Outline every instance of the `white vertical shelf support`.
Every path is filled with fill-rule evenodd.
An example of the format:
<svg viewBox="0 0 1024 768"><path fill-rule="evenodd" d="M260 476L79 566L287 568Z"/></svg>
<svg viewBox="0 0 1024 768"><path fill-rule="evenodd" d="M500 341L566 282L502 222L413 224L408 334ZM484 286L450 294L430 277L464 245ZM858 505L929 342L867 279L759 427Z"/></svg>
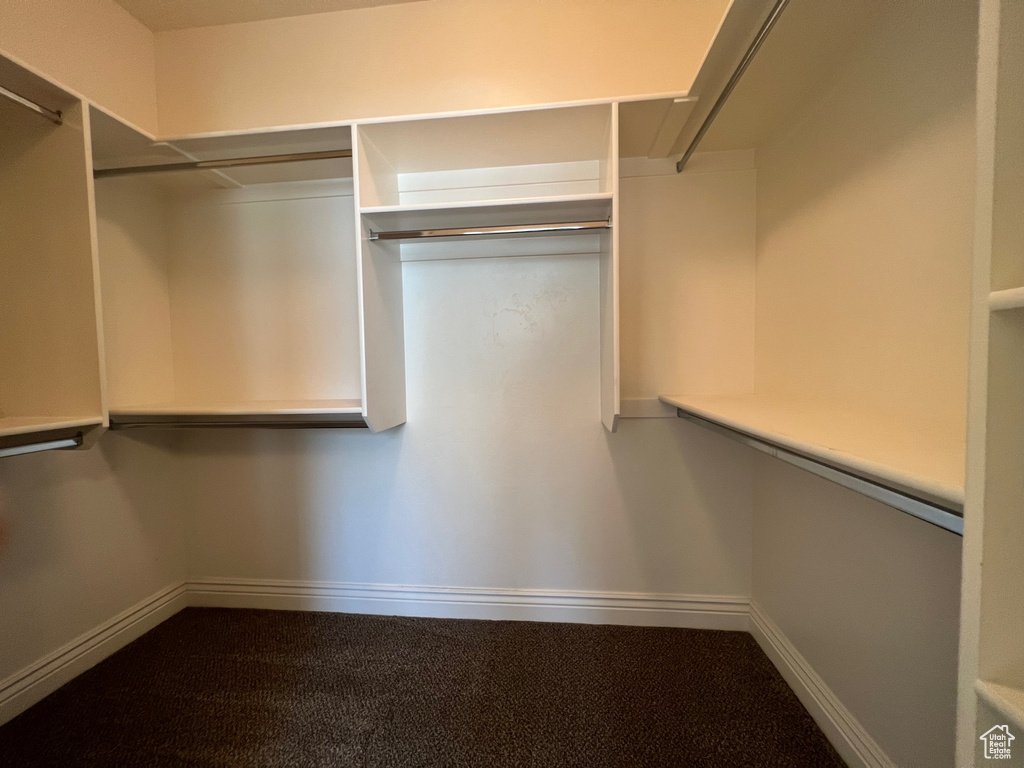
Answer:
<svg viewBox="0 0 1024 768"><path fill-rule="evenodd" d="M612 227L609 235L605 238L600 260L601 421L609 432L616 432L621 411L620 383L619 296L619 170L618 103L612 103L609 130L608 164L607 171L612 197Z"/></svg>
<svg viewBox="0 0 1024 768"><path fill-rule="evenodd" d="M93 276L93 292L95 309L97 336L97 348L99 364L99 382L102 423L102 428L108 428L110 424L109 413L110 407L107 374L107 363L103 315L98 226L93 159L92 136L92 110L89 102L82 102L82 133L86 167L87 201L89 217L89 229Z"/></svg>
<svg viewBox="0 0 1024 768"><path fill-rule="evenodd" d="M1010 720L1015 729L1021 727L1024 684L1024 615L1018 599L1023 583L1019 566L1024 538L1020 503L1024 486L1020 470L1024 440L1024 320L1016 310L1024 305L1024 293L1020 287L989 292L994 285L1019 285L1024 275L1024 228L1020 227L1019 211L1024 195L1024 141L1018 128L1024 108L1024 60L1018 43L1024 30L1024 7L1016 0L980 0L976 125L977 138L973 286L969 385L965 519L962 568L956 764L965 768L979 764L979 737L992 726Z"/></svg>
<svg viewBox="0 0 1024 768"><path fill-rule="evenodd" d="M362 414L369 427L376 433L406 422L405 350L402 269L399 244L395 242L374 242L369 239L369 231L361 216L360 178L364 174L372 178L365 163L368 150L365 135L353 125L353 148L354 200L357 218L357 248L358 298L360 321L360 348L362 391Z"/></svg>

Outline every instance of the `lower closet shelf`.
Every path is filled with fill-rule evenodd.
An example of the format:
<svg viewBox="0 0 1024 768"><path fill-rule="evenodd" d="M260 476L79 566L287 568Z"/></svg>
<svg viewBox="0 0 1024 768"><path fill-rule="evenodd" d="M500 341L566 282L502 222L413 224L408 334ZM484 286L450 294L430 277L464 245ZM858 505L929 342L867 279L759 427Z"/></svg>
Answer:
<svg viewBox="0 0 1024 768"><path fill-rule="evenodd" d="M34 416L30 417L0 417L0 438L5 437L68 429L100 426L103 422L102 417L73 417L67 416L59 417Z"/></svg>
<svg viewBox="0 0 1024 768"><path fill-rule="evenodd" d="M976 692L982 700L1003 717L1010 721L1018 731L1024 731L1024 690L981 680L976 680L975 685Z"/></svg>
<svg viewBox="0 0 1024 768"><path fill-rule="evenodd" d="M111 408L110 423L112 429L140 427L249 427L362 428L367 426L363 418L361 401L349 399L318 400L214 402L202 404L175 402Z"/></svg>
<svg viewBox="0 0 1024 768"><path fill-rule="evenodd" d="M931 430L918 429L856 411L839 409L815 402L762 395L744 395L724 397L694 396L660 396L661 401L677 408L679 416L753 439L779 458L795 457L793 463L806 468L828 478L957 533L962 533L963 487L965 450L964 439L956 440Z"/></svg>

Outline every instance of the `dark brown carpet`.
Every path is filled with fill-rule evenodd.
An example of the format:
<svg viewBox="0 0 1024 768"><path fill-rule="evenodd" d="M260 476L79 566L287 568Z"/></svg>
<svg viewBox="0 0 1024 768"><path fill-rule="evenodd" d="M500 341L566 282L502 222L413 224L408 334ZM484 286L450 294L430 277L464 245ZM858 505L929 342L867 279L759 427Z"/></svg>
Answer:
<svg viewBox="0 0 1024 768"><path fill-rule="evenodd" d="M0 729L0 766L198 766L523 767L686 766L702 767L787 766L825 768L844 764L748 633L539 623L420 619L331 614L188 608L64 687Z"/></svg>

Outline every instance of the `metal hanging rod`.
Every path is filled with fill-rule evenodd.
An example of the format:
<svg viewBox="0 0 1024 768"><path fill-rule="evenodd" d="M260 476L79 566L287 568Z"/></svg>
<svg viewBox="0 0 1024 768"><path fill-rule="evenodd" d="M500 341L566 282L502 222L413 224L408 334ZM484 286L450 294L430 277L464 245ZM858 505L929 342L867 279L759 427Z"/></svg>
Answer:
<svg viewBox="0 0 1024 768"><path fill-rule="evenodd" d="M254 166L309 161L348 158L352 157L352 149L283 154L278 155L196 161L94 170L94 178L102 178L161 172L199 170L213 170L238 167Z"/></svg>
<svg viewBox="0 0 1024 768"><path fill-rule="evenodd" d="M677 174L682 172L686 164L707 132L771 31L779 19L789 0L777 0L769 15L764 22L718 98L683 155L676 165Z"/></svg>
<svg viewBox="0 0 1024 768"><path fill-rule="evenodd" d="M901 490L865 478L855 474L793 452L784 448L677 408L678 417L734 440L823 478L876 500L934 525L962 536L963 532L963 515L957 511L911 495Z"/></svg>
<svg viewBox="0 0 1024 768"><path fill-rule="evenodd" d="M12 91L0 86L0 95L9 100L33 111L49 120L57 125L63 125L62 112L51 110Z"/></svg>
<svg viewBox="0 0 1024 768"><path fill-rule="evenodd" d="M612 228L609 220L541 224L509 225L463 228L433 229L380 232L371 231L369 237L370 241L458 237L463 236L495 236L519 234L536 234L589 231Z"/></svg>
<svg viewBox="0 0 1024 768"><path fill-rule="evenodd" d="M4 458L14 456L34 453L52 450L77 448L81 446L84 439L80 436L75 436L77 437L22 445L13 447L0 449L0 458Z"/></svg>

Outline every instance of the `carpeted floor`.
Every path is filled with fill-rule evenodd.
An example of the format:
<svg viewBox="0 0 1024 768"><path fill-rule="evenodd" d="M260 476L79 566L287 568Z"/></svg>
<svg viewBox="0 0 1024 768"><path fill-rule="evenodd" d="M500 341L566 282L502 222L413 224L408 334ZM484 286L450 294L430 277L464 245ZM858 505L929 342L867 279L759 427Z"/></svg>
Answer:
<svg viewBox="0 0 1024 768"><path fill-rule="evenodd" d="M0 766L214 766L507 767L622 766L723 767L784 766L826 768L844 764L748 633L515 622L495 622L216 609L187 609L0 728Z"/></svg>

